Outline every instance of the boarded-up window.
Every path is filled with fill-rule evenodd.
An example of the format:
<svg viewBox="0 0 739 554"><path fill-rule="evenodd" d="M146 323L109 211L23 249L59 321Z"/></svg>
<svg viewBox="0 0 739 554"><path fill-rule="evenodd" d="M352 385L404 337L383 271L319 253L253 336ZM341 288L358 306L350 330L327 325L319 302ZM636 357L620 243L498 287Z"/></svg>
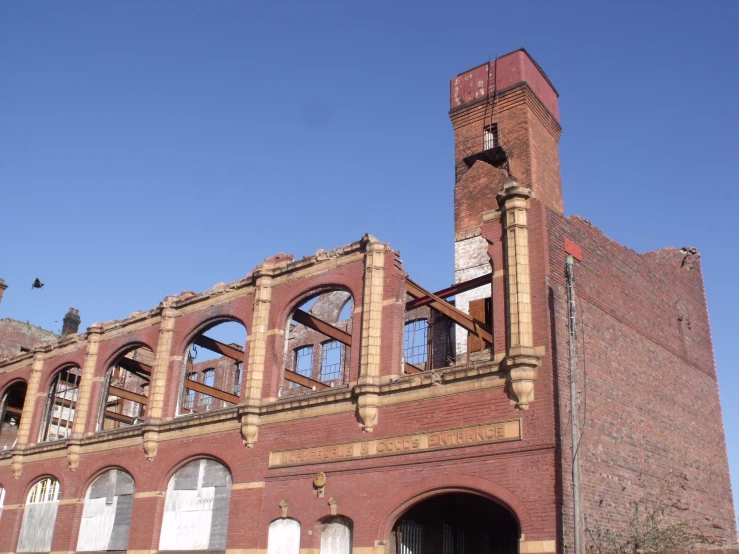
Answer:
<svg viewBox="0 0 739 554"><path fill-rule="evenodd" d="M17 552L50 552L60 495L59 481L51 478L46 478L34 485L28 495L24 510Z"/></svg>
<svg viewBox="0 0 739 554"><path fill-rule="evenodd" d="M469 307L469 315L477 321L489 325L491 318L491 298L483 298L481 299L470 300ZM480 351L489 346L480 338L473 334L468 332L467 342L468 354L474 352Z"/></svg>
<svg viewBox="0 0 739 554"><path fill-rule="evenodd" d="M114 469L104 473L95 480L88 489L86 494L77 547L77 551L92 551L123 550L127 549L135 489L132 477L123 471Z"/></svg>
<svg viewBox="0 0 739 554"><path fill-rule="evenodd" d="M350 519L338 516L329 520L322 525L320 554L351 554L352 550L352 523Z"/></svg>
<svg viewBox="0 0 739 554"><path fill-rule="evenodd" d="M4 504L5 494L5 490L1 485L0 487L0 521L2 518L2 513Z"/></svg>
<svg viewBox="0 0 739 554"><path fill-rule="evenodd" d="M167 489L164 515L161 532L159 550L225 550L228 527L229 506L232 480L229 472L223 465L213 460L201 459L189 463L176 472L170 481Z"/></svg>
<svg viewBox="0 0 739 554"><path fill-rule="evenodd" d="M268 554L299 554L300 548L300 523L296 520L287 518L283 518L274 521L269 525L268 540Z"/></svg>

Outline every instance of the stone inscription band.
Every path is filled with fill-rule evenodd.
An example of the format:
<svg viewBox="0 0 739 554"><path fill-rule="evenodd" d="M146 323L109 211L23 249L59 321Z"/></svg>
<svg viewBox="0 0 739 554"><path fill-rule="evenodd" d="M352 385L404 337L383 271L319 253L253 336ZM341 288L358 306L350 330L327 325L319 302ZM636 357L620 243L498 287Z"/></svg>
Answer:
<svg viewBox="0 0 739 554"><path fill-rule="evenodd" d="M275 452L270 452L269 463L270 468L328 462L377 457L460 447L490 443L519 440L522 438L522 426L520 418L516 420L409 435L364 441Z"/></svg>

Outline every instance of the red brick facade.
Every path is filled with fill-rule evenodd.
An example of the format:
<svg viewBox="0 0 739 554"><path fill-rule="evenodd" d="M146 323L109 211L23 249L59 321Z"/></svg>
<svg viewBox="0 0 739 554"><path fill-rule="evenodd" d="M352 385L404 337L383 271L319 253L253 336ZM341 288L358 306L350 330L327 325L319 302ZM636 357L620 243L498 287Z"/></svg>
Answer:
<svg viewBox="0 0 739 554"><path fill-rule="evenodd" d="M564 283L565 239L580 247L583 259L575 267L584 357L578 369L587 373L587 412L581 459L584 513L593 525L608 520L606 509L639 476L655 484L670 471L682 471L691 478L687 501L697 517L710 517L730 542L737 537L701 269L696 252L671 249L640 255L611 241L583 219L563 216L557 147L560 130L554 89L533 60L520 51L498 61L496 89L454 95L451 115L456 133L457 184L455 190L456 240L472 241L457 254L489 261L490 284L481 288L492 300L491 343L467 358L434 345L432 369L408 367L404 358L404 324L420 315L439 319L444 303L406 312L406 303L414 297L396 252L369 235L356 243L298 261L283 255L267 260L242 280L201 293L168 297L158 307L36 348L33 352L0 361L0 395L20 379L29 384L17 446L0 453L0 484L6 493L0 521L0 552L16 552L29 491L44 476L59 480L61 493L50 552L76 552L87 491L104 470L119 468L133 476L135 487L128 551L158 552L171 478L187 463L202 457L217 460L229 470L232 484L224 550L238 553L268 552L270 523L288 517L300 522L300 549L321 549L322 526L333 513L353 521L352 546L376 554L393 554L402 541L395 526L407 511L438 495L475 495L505 509L515 522L516 545L488 545L491 552L560 552L572 545L572 513L568 424L569 357ZM323 388L295 387L290 380L296 338L321 345L320 333L291 324L297 308L320 293L328 301L312 312L349 336L342 376ZM107 431L97 431L109 371L124 355L143 346L152 351L153 361L144 360L144 372L150 380L145 421ZM237 321L247 329L240 391L232 390L234 360L223 359L187 365L187 352L200 335L222 321ZM510 180L503 169L480 159L467 166L465 139L478 137L492 120L500 132L510 171L522 187L528 222L514 221L498 195ZM75 420L70 440L38 442L42 426L49 424L46 395L56 373L73 364L83 371L73 400ZM216 401L211 408L178 415L186 373L221 365L214 387L238 395L238 402ZM513 272L520 295L530 283L531 344L523 347L512 338L526 326L520 311L514 329L510 291ZM331 290L352 295L351 319L338 321L339 304L331 305ZM435 328L431 343L452 344L463 328L446 324ZM520 398L529 382L515 371L536 360L531 401ZM528 265L512 255L511 229L527 231L515 248L526 248ZM275 453L308 452L291 466ZM322 489L312 481L319 471L328 477ZM493 441L492 423L506 429Z"/></svg>

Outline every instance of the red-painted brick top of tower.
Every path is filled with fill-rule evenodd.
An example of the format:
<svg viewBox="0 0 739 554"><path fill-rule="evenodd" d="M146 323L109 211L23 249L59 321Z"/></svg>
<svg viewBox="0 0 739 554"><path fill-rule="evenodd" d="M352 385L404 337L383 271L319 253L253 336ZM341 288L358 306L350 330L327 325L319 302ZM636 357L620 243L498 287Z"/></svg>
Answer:
<svg viewBox="0 0 739 554"><path fill-rule="evenodd" d="M524 82L530 87L555 119L559 122L558 101L558 93L542 69L523 48L502 56L495 61L483 64L461 74L451 80L450 95L450 109L454 110L459 107L479 101L488 97L492 98L495 92L500 93L517 85Z"/></svg>

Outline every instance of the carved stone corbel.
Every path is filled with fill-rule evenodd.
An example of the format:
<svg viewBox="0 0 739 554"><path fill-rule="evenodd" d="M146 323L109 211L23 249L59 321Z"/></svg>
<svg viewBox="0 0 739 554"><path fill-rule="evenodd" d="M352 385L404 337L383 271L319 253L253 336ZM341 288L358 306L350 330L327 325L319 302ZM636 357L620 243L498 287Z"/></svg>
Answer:
<svg viewBox="0 0 739 554"><path fill-rule="evenodd" d="M532 348L530 353L520 353L508 356L502 361L502 367L508 369L507 383L510 396L516 404L516 408L522 410L528 409L530 403L534 397L534 385L538 375L538 368L541 364L541 357L534 354Z"/></svg>
<svg viewBox="0 0 739 554"><path fill-rule="evenodd" d="M70 471L74 472L78 467L80 458L81 446L82 441L78 438L71 438L67 444L67 459Z"/></svg>
<svg viewBox="0 0 739 554"><path fill-rule="evenodd" d="M379 409L379 386L375 385L357 385L354 390L357 400L357 415L360 425L363 429L363 431L368 433L373 431L375 424L377 426Z"/></svg>
<svg viewBox="0 0 739 554"><path fill-rule="evenodd" d="M19 453L13 455L12 460L11 466L12 472L14 479L18 479L21 475L23 464L23 455Z"/></svg>
<svg viewBox="0 0 739 554"><path fill-rule="evenodd" d="M156 426L145 425L143 429L143 441L142 445L148 462L152 462L155 457L158 449L158 430Z"/></svg>
<svg viewBox="0 0 739 554"><path fill-rule="evenodd" d="M248 448L252 448L257 441L260 419L258 410L251 409L247 408L241 415L241 432L244 445Z"/></svg>

